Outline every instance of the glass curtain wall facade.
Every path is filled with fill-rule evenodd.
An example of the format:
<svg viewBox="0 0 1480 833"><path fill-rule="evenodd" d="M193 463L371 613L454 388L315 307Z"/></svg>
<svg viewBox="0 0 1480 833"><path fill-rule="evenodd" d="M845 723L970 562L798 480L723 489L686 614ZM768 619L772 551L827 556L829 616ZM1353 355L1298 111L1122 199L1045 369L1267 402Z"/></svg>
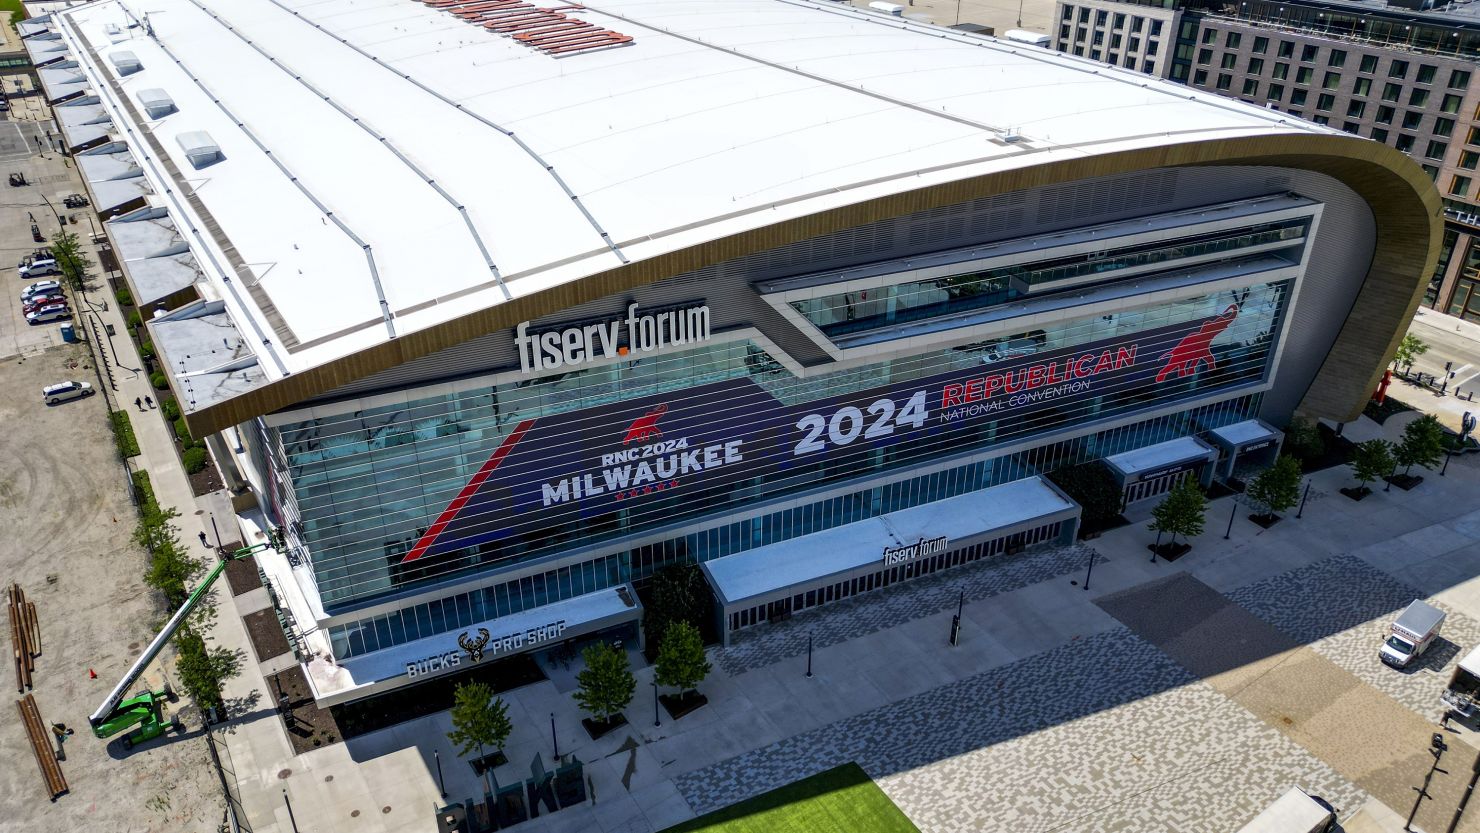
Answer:
<svg viewBox="0 0 1480 833"><path fill-rule="evenodd" d="M1080 437L852 492L821 498L805 505L725 522L716 526L514 580L459 593L392 612L329 626L334 655L339 659L386 648L414 639L466 628L481 621L630 581L640 582L664 565L690 559L701 561L722 557L837 526L979 490L1182 436L1200 434L1258 416L1262 395L1251 394Z"/></svg>
<svg viewBox="0 0 1480 833"><path fill-rule="evenodd" d="M752 344L730 342L657 357L288 424L267 430L279 488L277 510L311 561L325 608L343 607L450 576L486 571L695 519L853 479L1046 435L1070 426L1162 408L1177 401L1264 380L1291 284L1279 281L1036 328L1011 337L1009 356L996 346L966 345L809 378L794 377ZM583 414L605 405L661 396L665 407L680 409L686 393L727 394L735 389L745 394L745 427L773 433L745 447L771 449L747 454L742 477L590 508L561 504L522 510L490 500L489 534L460 548L457 542L413 573L395 568L519 426L557 415ZM939 385L939 379L1033 360L1034 355L1144 335L1140 348L1149 356L1171 351L1178 326L1222 320L1206 364L1197 374L1117 378L1095 388L1094 395L1067 396L1003 419L940 419L907 432L910 406L901 400L895 417L902 430L888 441L868 442L861 412L854 432L845 419L826 454L808 455L788 438L804 433L805 409L853 396L866 398L890 385ZM609 585L618 571L607 565L546 587L538 603ZM803 519L798 535L815 528ZM836 414L861 410L846 404ZM845 448L835 440L861 440Z"/></svg>

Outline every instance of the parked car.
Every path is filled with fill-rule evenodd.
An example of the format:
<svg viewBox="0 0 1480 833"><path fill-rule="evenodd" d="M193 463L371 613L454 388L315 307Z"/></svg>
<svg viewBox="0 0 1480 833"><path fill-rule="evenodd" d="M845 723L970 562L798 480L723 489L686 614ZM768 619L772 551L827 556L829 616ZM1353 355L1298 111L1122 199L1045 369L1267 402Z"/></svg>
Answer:
<svg viewBox="0 0 1480 833"><path fill-rule="evenodd" d="M53 304L42 308L25 316L29 325L36 325L58 320L70 319L72 314L69 308L63 304Z"/></svg>
<svg viewBox="0 0 1480 833"><path fill-rule="evenodd" d="M87 397L95 393L92 387L88 382L74 381L66 381L44 387L42 392L44 401L49 405L55 405L67 400Z"/></svg>
<svg viewBox="0 0 1480 833"><path fill-rule="evenodd" d="M60 274L60 269L54 256L48 253L43 254L34 254L21 261L18 265L18 270L21 278L29 278L52 274Z"/></svg>
<svg viewBox="0 0 1480 833"><path fill-rule="evenodd" d="M33 283L23 288L20 294L20 298L23 303L33 297L45 294L53 294L61 291L61 286L59 282L55 280L41 280Z"/></svg>
<svg viewBox="0 0 1480 833"><path fill-rule="evenodd" d="M43 307L58 304L66 305L67 301L65 297L58 294L54 295L45 295L35 296L23 305L23 313L29 313L34 312Z"/></svg>

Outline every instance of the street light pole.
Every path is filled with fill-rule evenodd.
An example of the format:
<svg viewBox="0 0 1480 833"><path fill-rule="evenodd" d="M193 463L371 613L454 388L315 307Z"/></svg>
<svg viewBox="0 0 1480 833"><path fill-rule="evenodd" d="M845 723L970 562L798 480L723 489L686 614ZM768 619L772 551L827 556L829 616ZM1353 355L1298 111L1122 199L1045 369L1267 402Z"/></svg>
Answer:
<svg viewBox="0 0 1480 833"><path fill-rule="evenodd" d="M1310 493L1311 486L1311 482L1307 481L1305 489L1303 493L1299 509L1296 518L1299 519L1303 517L1303 510Z"/></svg>
<svg viewBox="0 0 1480 833"><path fill-rule="evenodd" d="M1229 540L1231 536L1231 530L1237 511L1238 502L1236 496L1231 502L1231 508L1230 515L1224 538L1225 540Z"/></svg>
<svg viewBox="0 0 1480 833"><path fill-rule="evenodd" d="M283 788L283 796L293 833L299 833L287 791Z"/></svg>
<svg viewBox="0 0 1480 833"><path fill-rule="evenodd" d="M445 788L445 782L442 767L440 763L440 759L439 750L434 750L434 758L436 766L441 793L441 797L445 799L447 796L447 792Z"/></svg>
<svg viewBox="0 0 1480 833"><path fill-rule="evenodd" d="M554 749L554 756L557 764L558 764L560 757L558 750L558 737L556 733L555 715L552 711L550 714L550 720L552 735L552 745Z"/></svg>
<svg viewBox="0 0 1480 833"><path fill-rule="evenodd" d="M813 636L809 633L808 641L807 666L805 676L810 679L813 675L812 666Z"/></svg>
<svg viewBox="0 0 1480 833"><path fill-rule="evenodd" d="M1019 0L1019 3L1017 17L1017 22L1016 24L1018 28L1022 28L1022 18L1023 0Z"/></svg>
<svg viewBox="0 0 1480 833"><path fill-rule="evenodd" d="M1090 589L1090 580L1095 560L1095 552L1091 547L1090 554L1090 558L1085 581L1083 587L1086 592Z"/></svg>
<svg viewBox="0 0 1480 833"><path fill-rule="evenodd" d="M659 711L659 701L658 684L655 678L652 683L654 694L654 712L655 718L654 723L654 727L657 728L661 726Z"/></svg>

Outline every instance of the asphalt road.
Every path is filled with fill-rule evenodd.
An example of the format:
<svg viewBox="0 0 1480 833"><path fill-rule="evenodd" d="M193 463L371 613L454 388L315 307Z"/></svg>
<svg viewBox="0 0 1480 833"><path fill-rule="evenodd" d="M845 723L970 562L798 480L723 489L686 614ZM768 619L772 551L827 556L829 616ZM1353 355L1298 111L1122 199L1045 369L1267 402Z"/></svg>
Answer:
<svg viewBox="0 0 1480 833"><path fill-rule="evenodd" d="M1449 383L1449 391L1457 389L1467 393L1473 389L1480 389L1480 327L1467 324L1451 317L1429 312L1415 318L1409 332L1418 337L1430 346L1430 350L1415 362L1414 369L1428 374L1443 374L1446 363L1450 363L1450 371L1454 374Z"/></svg>

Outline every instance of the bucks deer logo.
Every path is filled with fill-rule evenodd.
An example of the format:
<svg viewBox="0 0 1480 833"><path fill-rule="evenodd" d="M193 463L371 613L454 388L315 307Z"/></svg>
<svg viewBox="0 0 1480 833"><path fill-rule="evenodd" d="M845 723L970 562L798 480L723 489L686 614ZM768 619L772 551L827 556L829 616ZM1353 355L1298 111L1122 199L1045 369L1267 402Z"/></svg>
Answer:
<svg viewBox="0 0 1480 833"><path fill-rule="evenodd" d="M478 628L479 635L476 639L470 638L468 632L462 633L458 639L459 646L468 653L470 661L475 663L481 660L485 647L490 640L490 632L485 628Z"/></svg>

